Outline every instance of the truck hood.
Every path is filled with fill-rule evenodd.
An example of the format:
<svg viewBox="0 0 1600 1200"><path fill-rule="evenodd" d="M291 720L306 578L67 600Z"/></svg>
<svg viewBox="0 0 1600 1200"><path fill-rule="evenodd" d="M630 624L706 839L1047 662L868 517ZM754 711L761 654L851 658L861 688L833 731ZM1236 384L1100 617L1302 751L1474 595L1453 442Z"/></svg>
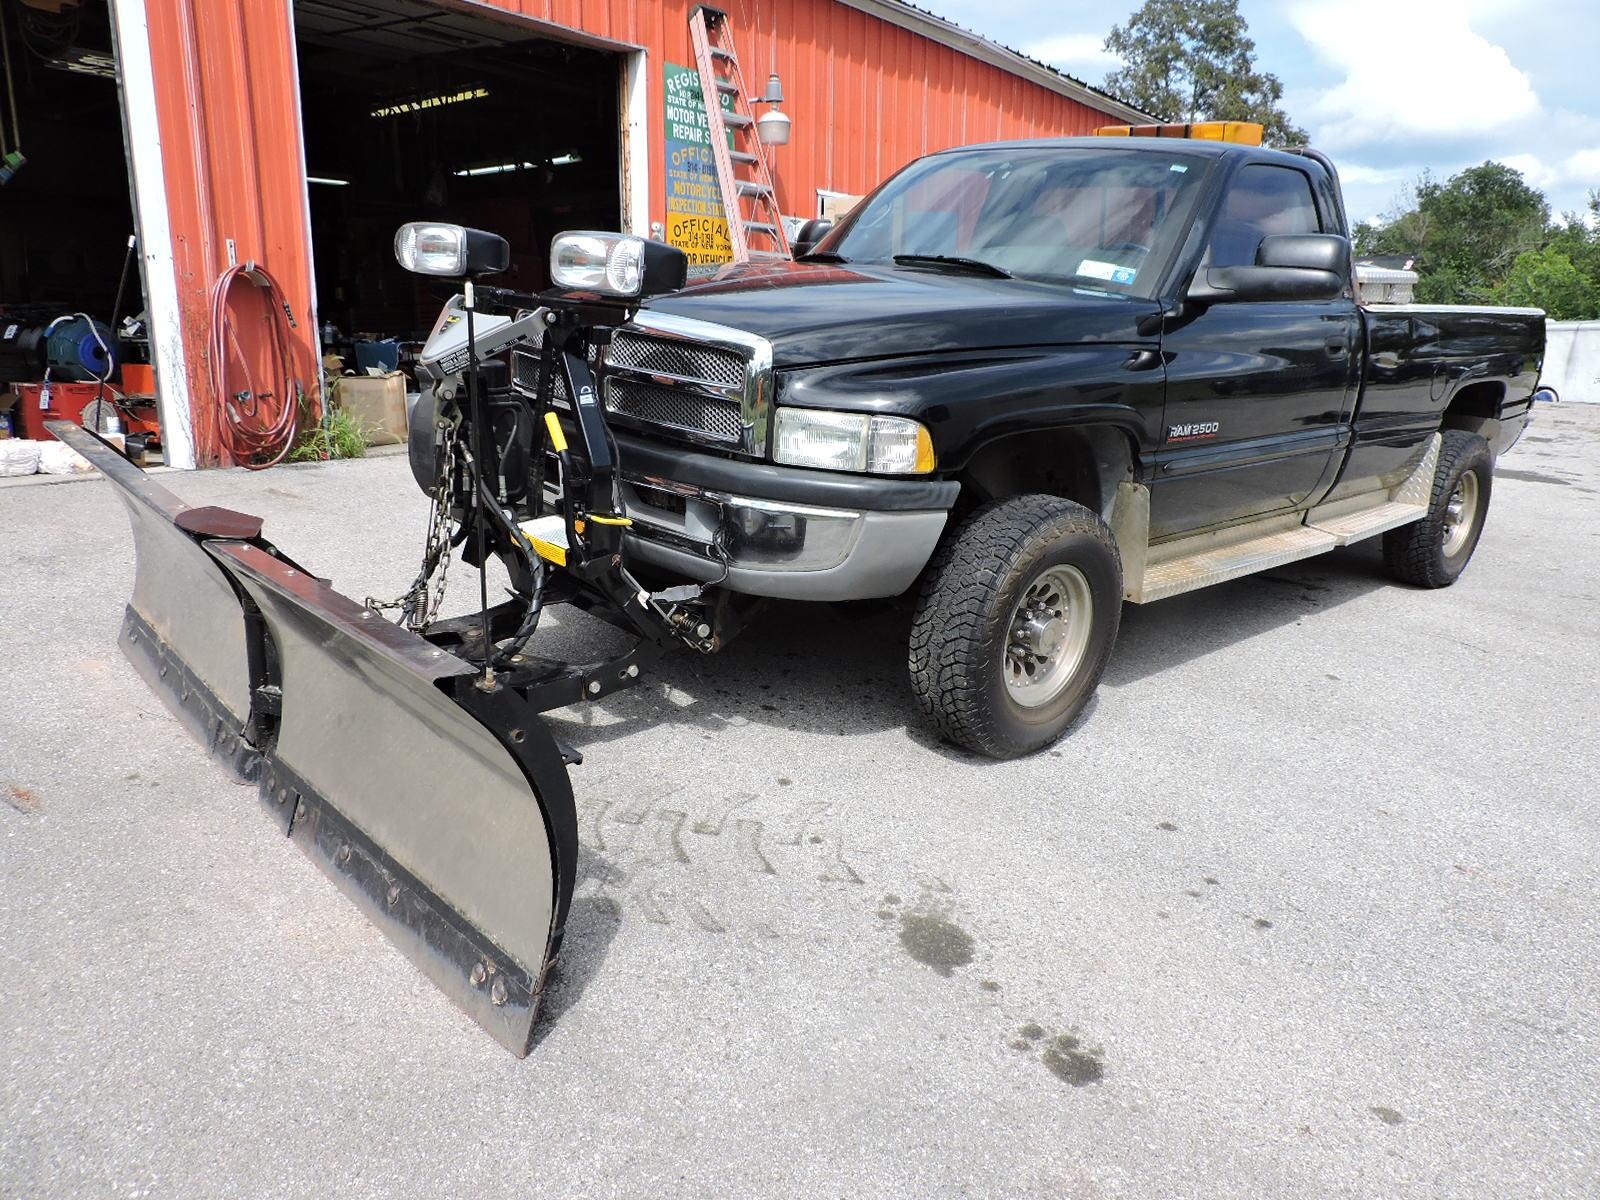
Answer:
<svg viewBox="0 0 1600 1200"><path fill-rule="evenodd" d="M1159 309L1155 302L1067 286L919 268L796 263L729 266L707 281L646 302L649 311L725 325L762 336L772 343L775 367L786 368L855 359L1043 345L1149 341L1136 333L1139 322Z"/></svg>

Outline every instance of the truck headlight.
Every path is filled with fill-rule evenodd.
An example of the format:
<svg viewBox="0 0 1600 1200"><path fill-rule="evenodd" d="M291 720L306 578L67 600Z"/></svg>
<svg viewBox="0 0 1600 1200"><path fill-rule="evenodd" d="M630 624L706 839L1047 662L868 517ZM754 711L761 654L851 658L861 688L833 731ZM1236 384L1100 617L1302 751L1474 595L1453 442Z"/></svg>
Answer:
<svg viewBox="0 0 1600 1200"><path fill-rule="evenodd" d="M837 412L781 406L776 413L775 461L789 465L881 474L925 474L934 470L935 460L930 433L921 423L904 417Z"/></svg>
<svg viewBox="0 0 1600 1200"><path fill-rule="evenodd" d="M569 231L555 236L551 246L551 279L557 287L625 298L643 297L678 290L686 282L687 256L676 247L634 236L596 231Z"/></svg>

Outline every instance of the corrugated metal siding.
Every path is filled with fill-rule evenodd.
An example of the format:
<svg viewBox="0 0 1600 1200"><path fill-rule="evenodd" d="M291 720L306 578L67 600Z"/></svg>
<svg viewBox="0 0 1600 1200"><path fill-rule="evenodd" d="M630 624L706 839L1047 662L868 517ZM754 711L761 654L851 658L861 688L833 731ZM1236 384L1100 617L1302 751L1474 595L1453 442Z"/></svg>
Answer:
<svg viewBox="0 0 1600 1200"><path fill-rule="evenodd" d="M287 0L148 0L147 6L168 199L197 449L201 462L216 461L216 408L208 388L211 284L228 265L227 240L233 239L238 261L255 260L271 271L285 290L300 326L298 334L307 359L314 353L310 259L307 237L294 45ZM264 341L250 335L262 328L260 305L240 314L239 329L247 353L264 365Z"/></svg>
<svg viewBox="0 0 1600 1200"><path fill-rule="evenodd" d="M210 285L227 264L226 239L234 238L239 258L262 262L283 284L300 324L298 335L308 357L316 345L290 0L147 0L157 100L197 441L203 452L215 444L214 404L207 386ZM1108 119L1098 111L997 67L834 0L731 0L726 4L748 86L757 93L771 70L782 75L795 140L773 154L780 201L786 213L813 213L816 189L861 194L909 160L932 151L976 141L1085 133ZM687 22L692 0L453 0L456 10L523 16L577 33L644 48L648 58L650 219L665 220L662 62L693 65Z"/></svg>

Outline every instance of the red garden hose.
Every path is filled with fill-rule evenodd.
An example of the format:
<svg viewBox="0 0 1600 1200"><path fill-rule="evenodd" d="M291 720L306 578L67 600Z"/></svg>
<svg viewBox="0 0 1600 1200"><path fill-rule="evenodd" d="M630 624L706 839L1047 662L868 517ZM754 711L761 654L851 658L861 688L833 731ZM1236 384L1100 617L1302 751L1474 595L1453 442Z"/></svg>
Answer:
<svg viewBox="0 0 1600 1200"><path fill-rule="evenodd" d="M282 461L294 445L303 380L296 370L295 321L282 289L270 273L251 261L229 267L220 274L212 288L211 339L209 350L210 383L218 404L217 437L221 449L237 464L250 469L262 469ZM234 287L241 279L261 289L271 330L267 343L269 374L265 380L256 380L250 360L229 316L229 301Z"/></svg>

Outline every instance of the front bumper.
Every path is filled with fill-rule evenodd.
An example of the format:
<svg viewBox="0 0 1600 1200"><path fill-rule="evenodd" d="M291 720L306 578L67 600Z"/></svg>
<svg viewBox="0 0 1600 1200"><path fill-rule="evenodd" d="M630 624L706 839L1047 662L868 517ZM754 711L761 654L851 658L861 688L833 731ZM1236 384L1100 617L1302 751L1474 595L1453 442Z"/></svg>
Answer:
<svg viewBox="0 0 1600 1200"><path fill-rule="evenodd" d="M626 542L628 553L642 563L694 580L755 596L818 601L840 601L896 596L910 587L933 553L960 488L954 481L873 478L734 460L661 445L616 431L624 510L634 523Z"/></svg>

